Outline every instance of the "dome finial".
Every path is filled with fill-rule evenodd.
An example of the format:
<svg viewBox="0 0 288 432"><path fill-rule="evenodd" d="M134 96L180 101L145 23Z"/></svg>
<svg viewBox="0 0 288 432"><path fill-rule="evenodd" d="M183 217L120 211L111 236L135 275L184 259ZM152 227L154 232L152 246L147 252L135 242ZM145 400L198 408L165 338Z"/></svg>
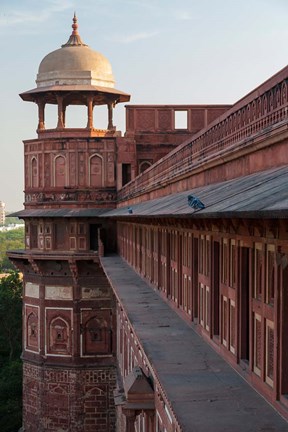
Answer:
<svg viewBox="0 0 288 432"><path fill-rule="evenodd" d="M72 34L74 35L78 35L78 26L77 22L78 20L76 14L76 12L74 12L73 22L72 27L73 31Z"/></svg>
<svg viewBox="0 0 288 432"><path fill-rule="evenodd" d="M66 44L62 45L62 49L63 47L76 46L87 46L87 45L83 43L80 36L78 32L78 20L76 14L76 12L74 12L72 28L73 30L71 35L69 38L69 39Z"/></svg>

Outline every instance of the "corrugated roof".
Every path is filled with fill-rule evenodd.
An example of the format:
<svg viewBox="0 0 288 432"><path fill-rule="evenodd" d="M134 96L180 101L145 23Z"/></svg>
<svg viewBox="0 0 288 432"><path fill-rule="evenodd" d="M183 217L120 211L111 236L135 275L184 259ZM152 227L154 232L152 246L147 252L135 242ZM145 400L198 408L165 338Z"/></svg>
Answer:
<svg viewBox="0 0 288 432"><path fill-rule="evenodd" d="M129 206L113 209L64 209L32 209L22 210L11 215L21 218L30 217L61 217L65 218L100 217L135 217L140 216L145 217L191 217L195 218L246 217L254 218L258 217L281 218L288 217L288 166L276 168L223 182L208 185L136 204L130 206L132 214L128 212ZM205 209L194 209L188 205L188 194L196 197L205 205Z"/></svg>
<svg viewBox="0 0 288 432"><path fill-rule="evenodd" d="M21 93L20 96L23 100L28 101L34 101L34 95L50 92L74 92L78 91L83 92L95 92L114 95L118 96L120 102L128 102L130 99L130 95L112 87L107 87L88 85L51 85L53 86L40 87L34 88L25 92Z"/></svg>
<svg viewBox="0 0 288 432"><path fill-rule="evenodd" d="M159 216L195 217L199 218L208 217L216 218L223 217L288 217L288 166L276 168L223 182L204 186L183 192L155 199L130 206L133 213L129 215L128 206L115 209L106 212L103 216L117 217L122 216L129 217L141 216L154 217ZM205 209L193 209L188 204L188 195L192 195L198 198L205 205Z"/></svg>
<svg viewBox="0 0 288 432"><path fill-rule="evenodd" d="M25 209L14 213L9 215L10 216L22 218L29 217L60 217L67 218L98 217L102 215L103 213L107 212L107 209L89 209L91 208L85 209L78 209L63 208L59 209Z"/></svg>

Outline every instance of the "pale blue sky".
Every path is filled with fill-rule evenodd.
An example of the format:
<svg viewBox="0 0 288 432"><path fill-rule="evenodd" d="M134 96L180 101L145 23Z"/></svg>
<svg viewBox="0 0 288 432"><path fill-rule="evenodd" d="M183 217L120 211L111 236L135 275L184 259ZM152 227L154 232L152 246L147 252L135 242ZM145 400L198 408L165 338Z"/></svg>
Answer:
<svg viewBox="0 0 288 432"><path fill-rule="evenodd" d="M35 105L21 100L18 94L34 87L38 66L43 57L66 42L71 32L72 17L75 9L78 17L80 35L86 44L105 55L111 61L117 88L131 94L131 104L166 104L233 103L260 84L287 64L288 16L288 0L90 0L0 0L0 28L1 78L0 83L1 105L0 200L5 201L7 210L17 210L23 208L23 148L22 139L36 138L37 110ZM115 122L119 129L124 129L124 106L118 105L115 115Z"/></svg>

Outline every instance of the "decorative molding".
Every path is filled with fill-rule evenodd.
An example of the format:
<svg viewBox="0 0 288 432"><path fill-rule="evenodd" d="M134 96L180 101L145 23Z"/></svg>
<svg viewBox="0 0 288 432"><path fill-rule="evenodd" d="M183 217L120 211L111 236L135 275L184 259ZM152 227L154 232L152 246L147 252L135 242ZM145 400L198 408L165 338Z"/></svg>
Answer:
<svg viewBox="0 0 288 432"><path fill-rule="evenodd" d="M52 203L61 202L83 202L87 201L98 202L115 202L117 197L116 191L102 190L93 190L89 191L73 191L55 192L51 191L47 192L36 192L34 193L30 192L25 194L25 204L41 203L54 202Z"/></svg>

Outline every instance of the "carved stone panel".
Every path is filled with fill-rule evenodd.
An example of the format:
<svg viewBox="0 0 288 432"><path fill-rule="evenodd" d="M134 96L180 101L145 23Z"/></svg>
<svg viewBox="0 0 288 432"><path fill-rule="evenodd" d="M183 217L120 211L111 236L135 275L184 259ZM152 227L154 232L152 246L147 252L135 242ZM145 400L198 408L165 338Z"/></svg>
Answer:
<svg viewBox="0 0 288 432"><path fill-rule="evenodd" d="M38 298L39 298L39 286L40 285L29 282L26 282L25 285L25 294L27 297Z"/></svg>
<svg viewBox="0 0 288 432"><path fill-rule="evenodd" d="M25 335L24 339L25 343L25 349L29 351L39 352L39 307L30 305L25 305Z"/></svg>
<svg viewBox="0 0 288 432"><path fill-rule="evenodd" d="M45 298L47 299L60 300L72 300L73 298L73 291L71 286L54 286L46 285L45 288Z"/></svg>
<svg viewBox="0 0 288 432"><path fill-rule="evenodd" d="M72 313L72 309L64 308L46 308L46 347L46 354L48 355L71 356L72 352L72 318L71 320Z"/></svg>
<svg viewBox="0 0 288 432"><path fill-rule="evenodd" d="M70 159L69 164L69 186L74 187L77 185L76 176L76 157L75 153L70 153L69 155Z"/></svg>
<svg viewBox="0 0 288 432"><path fill-rule="evenodd" d="M100 354L110 354L111 352L112 331L111 324L111 314L109 310L99 310L95 311L91 310L81 310L81 327L82 349L82 356L88 356Z"/></svg>
<svg viewBox="0 0 288 432"><path fill-rule="evenodd" d="M154 130L155 128L155 110L153 109L141 109L143 110L138 110L136 111L137 125L137 129L140 130L146 131Z"/></svg>
<svg viewBox="0 0 288 432"><path fill-rule="evenodd" d="M158 112L158 128L161 130L171 130L172 128L172 121L171 110L159 109Z"/></svg>
<svg viewBox="0 0 288 432"><path fill-rule="evenodd" d="M51 154L45 153L44 158L44 186L46 187L50 187L51 185L51 167L50 162L51 158L50 155Z"/></svg>
<svg viewBox="0 0 288 432"><path fill-rule="evenodd" d="M109 297L109 293L106 287L104 286L100 286L102 287L82 287L82 298L88 300L92 300L105 298Z"/></svg>

